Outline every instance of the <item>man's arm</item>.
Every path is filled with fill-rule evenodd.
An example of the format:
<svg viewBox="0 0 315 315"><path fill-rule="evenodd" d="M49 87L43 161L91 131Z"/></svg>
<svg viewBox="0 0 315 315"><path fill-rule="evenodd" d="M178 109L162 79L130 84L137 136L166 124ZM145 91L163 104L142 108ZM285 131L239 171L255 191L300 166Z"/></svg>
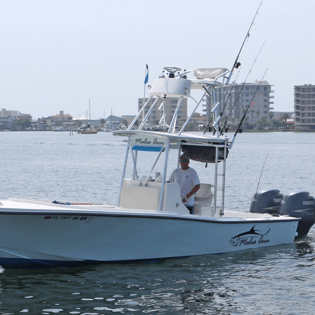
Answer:
<svg viewBox="0 0 315 315"><path fill-rule="evenodd" d="M186 201L185 202L200 189L200 184L196 184L198 185L195 185L191 191L184 197L186 197Z"/></svg>

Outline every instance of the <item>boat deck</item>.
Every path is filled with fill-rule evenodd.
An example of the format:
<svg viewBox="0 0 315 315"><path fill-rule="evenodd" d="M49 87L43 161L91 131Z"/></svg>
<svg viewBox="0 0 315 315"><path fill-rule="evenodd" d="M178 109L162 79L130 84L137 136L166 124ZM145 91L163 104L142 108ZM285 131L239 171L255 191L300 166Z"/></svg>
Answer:
<svg viewBox="0 0 315 315"><path fill-rule="evenodd" d="M122 208L117 206L100 204L74 203L64 204L62 203L56 204L49 200L39 200L13 199L9 199L5 200L0 200L0 213L5 214L26 214L45 215L49 214L62 215L90 215L95 216L114 215L123 216L166 217L171 218L208 221L225 222L264 221L298 220L297 218L282 216L276 216L264 213L255 213L236 211L226 211L223 217L208 217L197 215L184 214L180 213L151 210L131 209Z"/></svg>

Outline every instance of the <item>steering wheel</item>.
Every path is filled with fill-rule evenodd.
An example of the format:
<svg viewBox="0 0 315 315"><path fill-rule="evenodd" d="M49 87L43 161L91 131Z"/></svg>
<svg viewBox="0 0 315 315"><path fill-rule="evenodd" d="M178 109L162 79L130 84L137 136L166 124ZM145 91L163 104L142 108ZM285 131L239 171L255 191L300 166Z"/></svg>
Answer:
<svg viewBox="0 0 315 315"><path fill-rule="evenodd" d="M164 67L163 69L170 73L174 73L180 71L181 71L181 69L176 67Z"/></svg>

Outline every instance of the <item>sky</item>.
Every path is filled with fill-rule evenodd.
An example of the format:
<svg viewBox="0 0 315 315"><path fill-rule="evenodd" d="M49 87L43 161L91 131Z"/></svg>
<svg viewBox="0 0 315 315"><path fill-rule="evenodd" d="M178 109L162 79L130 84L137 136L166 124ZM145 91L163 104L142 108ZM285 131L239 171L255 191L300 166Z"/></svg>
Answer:
<svg viewBox="0 0 315 315"><path fill-rule="evenodd" d="M153 84L154 80L167 65L186 69L222 67L231 68L244 40L261 0L189 0L44 0L0 0L0 108L31 114L34 119L54 115L63 110L75 117L86 115L91 103L91 117L95 119L107 117L111 114L118 116L136 114L138 101L144 94L145 64L149 66L149 84ZM242 83L248 74L247 82L259 81L268 68L264 79L274 86L274 111L293 111L293 99L294 85L315 84L313 54L315 43L312 35L315 28L315 0L264 0L239 58L242 66L237 82ZM264 42L265 43L249 75L249 71Z"/></svg>

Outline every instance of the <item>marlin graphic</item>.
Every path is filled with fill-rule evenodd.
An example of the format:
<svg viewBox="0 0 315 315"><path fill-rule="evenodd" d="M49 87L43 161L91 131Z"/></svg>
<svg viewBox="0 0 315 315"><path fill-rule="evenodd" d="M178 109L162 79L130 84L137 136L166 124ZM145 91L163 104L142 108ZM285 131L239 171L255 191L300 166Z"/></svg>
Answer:
<svg viewBox="0 0 315 315"><path fill-rule="evenodd" d="M233 239L236 238L238 238L242 236L249 235L258 235L260 236L268 234L268 233L270 230L270 229L264 234L262 234L256 232L260 230L255 230L255 225L247 232L242 233L233 237Z"/></svg>
<svg viewBox="0 0 315 315"><path fill-rule="evenodd" d="M231 238L229 242L230 242L230 244L234 246L241 245L241 244L246 246L247 242L244 242L244 240L248 239L248 244L255 242L252 238L256 236L262 237L267 235L269 233L270 229L265 233L257 233L260 231L255 229L255 224L249 231L241 233Z"/></svg>

